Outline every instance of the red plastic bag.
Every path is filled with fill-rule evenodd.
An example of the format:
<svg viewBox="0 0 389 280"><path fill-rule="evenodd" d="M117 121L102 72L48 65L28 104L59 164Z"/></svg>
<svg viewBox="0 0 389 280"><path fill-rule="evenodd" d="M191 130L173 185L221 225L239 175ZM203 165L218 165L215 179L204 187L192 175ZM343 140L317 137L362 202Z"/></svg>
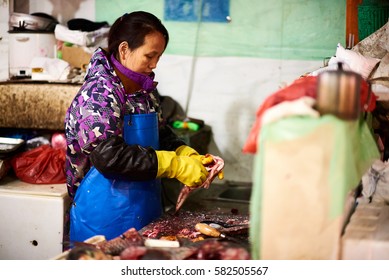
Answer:
<svg viewBox="0 0 389 280"><path fill-rule="evenodd" d="M64 183L66 182L65 169L65 160L66 152L62 149L56 149L48 145L41 145L41 146L14 156L11 161L12 167L17 177L22 181L34 184L51 184Z"/></svg>

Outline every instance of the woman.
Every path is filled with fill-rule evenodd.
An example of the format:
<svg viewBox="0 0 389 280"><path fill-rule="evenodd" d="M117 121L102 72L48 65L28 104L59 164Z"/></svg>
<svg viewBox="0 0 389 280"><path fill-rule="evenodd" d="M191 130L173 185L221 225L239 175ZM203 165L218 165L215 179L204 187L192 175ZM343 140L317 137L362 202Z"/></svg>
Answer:
<svg viewBox="0 0 389 280"><path fill-rule="evenodd" d="M73 201L70 211L70 241L82 241L94 235L104 235L108 240L117 237L131 227L140 229L162 214L162 210L159 178L175 178L187 186L200 186L205 180L208 174L201 161L205 158L178 138L163 122L156 93L156 84L153 72L168 43L169 37L168 32L159 19L150 13L138 11L124 15L116 20L110 30L108 40L108 50L97 49L91 59L85 81L68 109L65 120L65 129L67 141L67 150L66 171L68 192Z"/></svg>

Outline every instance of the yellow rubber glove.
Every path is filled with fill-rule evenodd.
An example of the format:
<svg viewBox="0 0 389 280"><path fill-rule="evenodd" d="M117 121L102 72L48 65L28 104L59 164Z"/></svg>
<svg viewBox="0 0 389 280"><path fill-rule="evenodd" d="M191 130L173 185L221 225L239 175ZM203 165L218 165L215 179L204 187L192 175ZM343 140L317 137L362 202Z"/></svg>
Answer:
<svg viewBox="0 0 389 280"><path fill-rule="evenodd" d="M186 156L177 156L175 152L165 151L156 151L157 156L158 160L158 165L157 178L175 178L184 184L190 187L199 186L205 181L208 175L208 172L200 161L197 160L197 159Z"/></svg>
<svg viewBox="0 0 389 280"><path fill-rule="evenodd" d="M188 156L192 158L195 158L202 162L202 164L206 166L207 165L213 162L213 157L210 155L204 156L206 155L200 155L197 151L190 147L185 145L182 145L176 149L176 154L179 156ZM220 180L224 179L224 174L223 170L218 173L218 179Z"/></svg>
<svg viewBox="0 0 389 280"><path fill-rule="evenodd" d="M203 165L207 165L213 162L213 159L211 155L207 156L201 155L194 149L188 146L184 145L183 145L179 147L175 151L178 156L188 156L192 158L194 158L200 161Z"/></svg>

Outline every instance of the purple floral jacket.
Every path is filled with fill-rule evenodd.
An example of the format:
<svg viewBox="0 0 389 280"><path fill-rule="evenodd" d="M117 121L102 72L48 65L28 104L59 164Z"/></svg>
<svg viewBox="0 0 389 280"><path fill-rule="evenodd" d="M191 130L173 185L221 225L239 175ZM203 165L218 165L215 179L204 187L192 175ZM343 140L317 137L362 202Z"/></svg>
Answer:
<svg viewBox="0 0 389 280"><path fill-rule="evenodd" d="M160 149L174 150L179 146L185 144L166 126L161 113L157 91L148 92L143 89L132 94L127 94L121 81L117 75L104 50L100 48L95 51L91 59L84 83L74 98L65 116L65 131L67 143L66 170L68 194L73 198L77 189L83 178L92 166L90 155L98 146L106 146L101 149L107 158L107 152L112 154L112 158L120 158L116 162L110 158L112 163L111 170L116 170L123 173L127 172L131 179L139 180L154 179L156 175L158 164L154 150L150 148L127 146L121 138L124 114L143 114L153 112L158 112L160 123ZM134 157L144 155L142 170L137 170L138 165L130 164L126 157Z"/></svg>

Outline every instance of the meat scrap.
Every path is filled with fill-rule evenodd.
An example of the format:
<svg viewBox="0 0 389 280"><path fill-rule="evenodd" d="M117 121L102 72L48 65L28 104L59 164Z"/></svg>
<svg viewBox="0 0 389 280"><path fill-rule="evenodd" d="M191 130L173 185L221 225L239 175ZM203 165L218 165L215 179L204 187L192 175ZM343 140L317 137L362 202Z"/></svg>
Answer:
<svg viewBox="0 0 389 280"><path fill-rule="evenodd" d="M242 228L246 228L249 223L249 219L248 215L221 214L209 212L205 213L201 212L194 212L185 210L181 210L180 215L167 214L152 222L144 228L140 230L140 233L143 237L159 239L167 237L170 239L176 238L186 238L190 241L198 241L201 234L195 230L195 225L203 221L225 222L230 225L242 225ZM238 227L235 226L225 230L230 234L236 235L240 233L236 230Z"/></svg>
<svg viewBox="0 0 389 280"><path fill-rule="evenodd" d="M190 257L195 253L197 249L193 247L168 248L157 248L135 247L132 246L125 249L120 255L120 260L183 260Z"/></svg>
<svg viewBox="0 0 389 280"><path fill-rule="evenodd" d="M70 250L66 257L66 260L111 260L112 256L106 254L101 250L96 247L85 245L79 245L81 246L77 246Z"/></svg>
<svg viewBox="0 0 389 280"><path fill-rule="evenodd" d="M108 241L103 241L96 244L97 248L101 250L106 254L113 255L113 256L118 255L125 249L130 246L143 246L144 242L143 238L135 228L131 228L118 237L115 238Z"/></svg>
<svg viewBox="0 0 389 280"><path fill-rule="evenodd" d="M186 244L188 246L172 247L146 247L143 238L133 227L119 237L106 241L102 241L95 244L80 244L70 250L66 259L69 260L246 260L250 259L250 255L246 247L237 245L236 243L214 239L207 239L196 242L190 242ZM180 234L186 235L190 235L194 233L187 229L183 229Z"/></svg>
<svg viewBox="0 0 389 280"><path fill-rule="evenodd" d="M236 245L227 241L211 240L205 240L194 245L186 247L174 248L156 248L134 247L129 247L120 254L120 260L152 260L150 259L159 260L250 260L250 255L247 249Z"/></svg>
<svg viewBox="0 0 389 280"><path fill-rule="evenodd" d="M188 239L195 238L199 235L194 228L195 223L208 218L204 213L200 213L196 214L192 212L188 211L184 211L179 215L174 215L164 216L150 223L148 226L141 230L141 236L149 238L155 238L159 239L165 236L187 237Z"/></svg>
<svg viewBox="0 0 389 280"><path fill-rule="evenodd" d="M213 240L208 240L202 243L202 244L191 256L186 259L191 260L250 260L250 254L246 248L241 247L237 246L233 243L226 241L222 241L211 239Z"/></svg>
<svg viewBox="0 0 389 280"><path fill-rule="evenodd" d="M223 170L224 166L224 160L220 157L208 154L204 155L207 157L212 156L213 160L214 161L207 165L205 167L208 172L209 173L207 178L202 185L194 187L191 187L184 185L178 197L176 204L175 212L177 213L182 206L185 201L193 190L197 189L202 188L208 189L210 185L217 175Z"/></svg>

